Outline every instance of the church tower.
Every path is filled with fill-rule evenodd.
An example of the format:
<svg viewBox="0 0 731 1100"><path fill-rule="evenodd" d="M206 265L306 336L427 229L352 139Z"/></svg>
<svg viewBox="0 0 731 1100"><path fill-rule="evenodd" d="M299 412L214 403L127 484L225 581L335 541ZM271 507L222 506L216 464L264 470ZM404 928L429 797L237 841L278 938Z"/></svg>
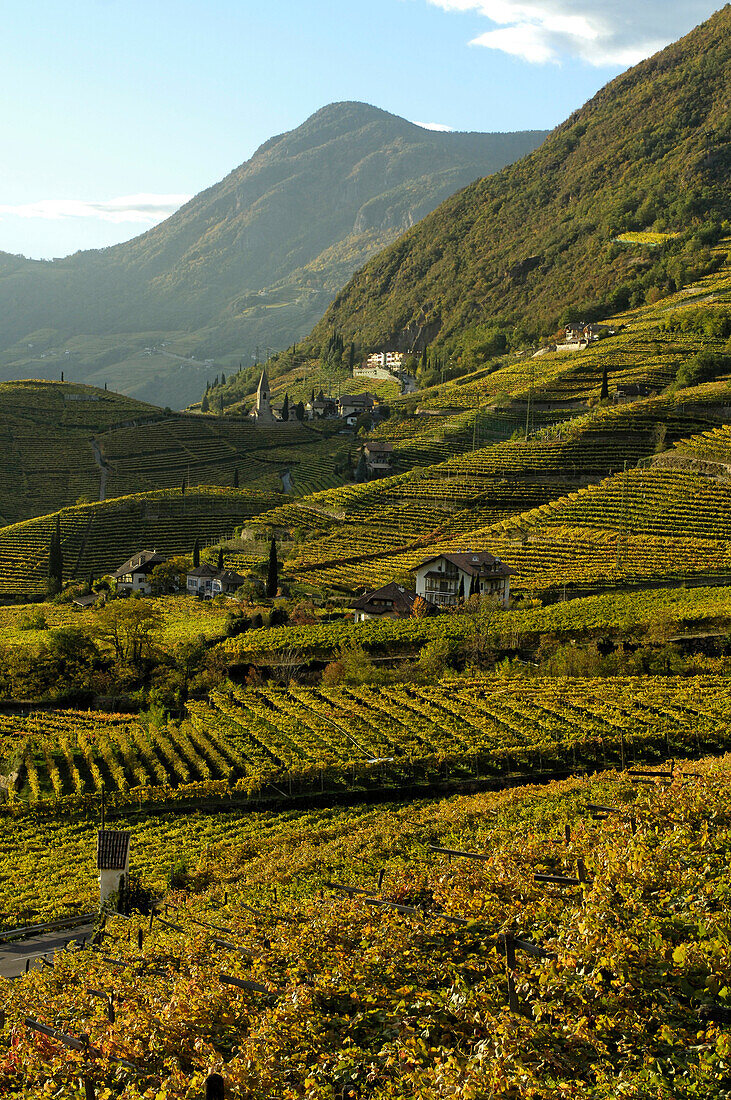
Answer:
<svg viewBox="0 0 731 1100"><path fill-rule="evenodd" d="M270 389L266 369L263 369L257 390L255 416L257 422L273 422L273 417L270 401Z"/></svg>

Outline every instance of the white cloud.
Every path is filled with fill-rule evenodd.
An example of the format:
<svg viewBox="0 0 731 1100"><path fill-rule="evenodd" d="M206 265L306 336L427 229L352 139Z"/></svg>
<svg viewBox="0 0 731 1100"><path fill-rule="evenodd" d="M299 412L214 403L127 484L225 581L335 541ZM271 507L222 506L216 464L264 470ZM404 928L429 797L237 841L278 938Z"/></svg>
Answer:
<svg viewBox="0 0 731 1100"><path fill-rule="evenodd" d="M413 124L427 130L439 132L453 132L454 128L444 124L433 122L421 122L414 120Z"/></svg>
<svg viewBox="0 0 731 1100"><path fill-rule="evenodd" d="M191 195L171 194L164 195L143 193L100 201L89 201L70 199L49 199L14 205L0 203L0 215L10 215L21 218L55 220L71 218L88 218L115 223L155 224L167 217L190 199Z"/></svg>
<svg viewBox="0 0 731 1100"><path fill-rule="evenodd" d="M497 26L473 38L471 45L499 50L532 63L559 62L565 56L575 57L595 66L627 67L649 56L709 17L719 7L719 0L426 0L432 5L447 11L477 13Z"/></svg>

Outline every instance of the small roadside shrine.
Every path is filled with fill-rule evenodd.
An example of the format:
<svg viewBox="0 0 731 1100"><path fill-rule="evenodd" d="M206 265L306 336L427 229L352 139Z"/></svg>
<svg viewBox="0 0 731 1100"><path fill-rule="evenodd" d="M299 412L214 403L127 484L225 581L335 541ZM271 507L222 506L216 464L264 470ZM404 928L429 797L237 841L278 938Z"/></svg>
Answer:
<svg viewBox="0 0 731 1100"><path fill-rule="evenodd" d="M97 868L99 873L100 887L100 906L103 906L108 897L113 893L120 892L126 884L129 870L129 853L130 831L100 829L98 833L97 842Z"/></svg>

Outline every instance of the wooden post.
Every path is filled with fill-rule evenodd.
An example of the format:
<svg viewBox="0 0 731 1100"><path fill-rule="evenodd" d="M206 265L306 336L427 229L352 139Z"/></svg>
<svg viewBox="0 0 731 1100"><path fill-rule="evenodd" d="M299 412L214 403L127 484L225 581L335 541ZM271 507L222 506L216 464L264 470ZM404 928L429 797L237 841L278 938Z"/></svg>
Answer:
<svg viewBox="0 0 731 1100"><path fill-rule="evenodd" d="M143 930L141 926L138 927L137 938L138 950L142 950L143 942Z"/></svg>
<svg viewBox="0 0 731 1100"><path fill-rule="evenodd" d="M566 845L570 844L571 840L571 829L570 824L566 823L565 826L564 833L565 841Z"/></svg>
<svg viewBox="0 0 731 1100"><path fill-rule="evenodd" d="M385 872L385 868L382 867L379 871L378 876L378 890L381 890Z"/></svg>
<svg viewBox="0 0 731 1100"><path fill-rule="evenodd" d="M514 1012L519 1012L519 1004L513 976L513 972L516 964L514 939L511 934L505 934L506 965L508 989L508 1001L510 1010Z"/></svg>
<svg viewBox="0 0 731 1100"><path fill-rule="evenodd" d="M577 869L577 877L581 883L589 883L589 878L585 864L583 859L579 858L576 863Z"/></svg>
<svg viewBox="0 0 731 1100"><path fill-rule="evenodd" d="M96 1090L93 1082L90 1078L86 1077L84 1079L84 1090L85 1100L96 1100Z"/></svg>
<svg viewBox="0 0 731 1100"><path fill-rule="evenodd" d="M110 1023L114 1023L116 1019L116 1015L114 1005L114 999L113 994L110 994L108 998L107 1007L107 1017Z"/></svg>
<svg viewBox="0 0 731 1100"><path fill-rule="evenodd" d="M224 1079L220 1074L212 1073L206 1078L205 1085L205 1100L224 1100L225 1096L225 1090Z"/></svg>

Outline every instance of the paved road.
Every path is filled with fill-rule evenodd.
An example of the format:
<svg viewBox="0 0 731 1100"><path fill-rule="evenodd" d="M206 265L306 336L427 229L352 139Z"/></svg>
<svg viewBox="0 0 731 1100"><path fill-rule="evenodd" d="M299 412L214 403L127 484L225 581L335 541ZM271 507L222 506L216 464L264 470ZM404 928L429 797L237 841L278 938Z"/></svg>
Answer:
<svg viewBox="0 0 731 1100"><path fill-rule="evenodd" d="M30 966L41 966L40 962L33 962L41 955L48 954L50 958L56 950L61 950L72 940L81 941L84 937L88 940L93 930L93 924L90 922L76 927L29 937L25 939L9 943L0 943L0 976L13 978L25 972L26 958L31 960Z"/></svg>

